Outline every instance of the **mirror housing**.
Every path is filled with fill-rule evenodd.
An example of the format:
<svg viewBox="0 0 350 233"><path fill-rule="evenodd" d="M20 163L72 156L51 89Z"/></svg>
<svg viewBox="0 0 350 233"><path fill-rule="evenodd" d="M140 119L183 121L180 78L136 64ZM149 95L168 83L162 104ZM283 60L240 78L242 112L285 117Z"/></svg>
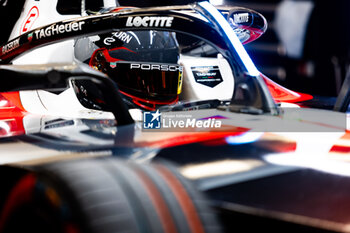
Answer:
<svg viewBox="0 0 350 233"><path fill-rule="evenodd" d="M230 25L233 29L240 40L243 44L246 44L256 40L260 37L266 32L268 25L267 21L263 15L255 11L246 8L240 7L224 7L218 9L226 18Z"/></svg>
<svg viewBox="0 0 350 233"><path fill-rule="evenodd" d="M6 77L0 86L0 92L4 92L30 90L35 90L39 89L44 90L61 90L66 89L69 83L85 82L85 84L94 88L94 93L98 93L98 98L104 101L104 104L92 106L89 106L93 109L105 111L113 113L118 126L131 124L134 122L118 91L117 85L103 73L96 71L84 64L54 65L46 64L48 65L33 65L29 66L9 65L0 65L0 77ZM78 98L80 102L84 105L84 103Z"/></svg>

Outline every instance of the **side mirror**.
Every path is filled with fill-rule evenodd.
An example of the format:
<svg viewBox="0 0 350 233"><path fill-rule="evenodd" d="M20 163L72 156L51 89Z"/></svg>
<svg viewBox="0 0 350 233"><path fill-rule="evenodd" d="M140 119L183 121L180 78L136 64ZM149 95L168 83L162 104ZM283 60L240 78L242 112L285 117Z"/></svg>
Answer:
<svg viewBox="0 0 350 233"><path fill-rule="evenodd" d="M227 18L227 20L231 26L242 43L245 44L249 43L257 39L265 33L268 25L266 20L264 16L259 13L249 9L238 7L230 7L228 8L219 9L223 15Z"/></svg>
<svg viewBox="0 0 350 233"><path fill-rule="evenodd" d="M82 92L76 93L79 101L83 106L92 109L110 112L114 114L118 126L130 124L134 122L129 113L128 109L125 105L119 94L118 88L115 83L102 73L94 70L83 64L75 65L49 65L27 66L5 65L0 66L0 76L5 77L6 78L0 87L0 92L18 91L27 90L63 90L67 88L67 84L71 83L76 90L79 84L84 84L84 87L89 87L89 90L85 90L85 93L89 93L89 96L84 96Z"/></svg>

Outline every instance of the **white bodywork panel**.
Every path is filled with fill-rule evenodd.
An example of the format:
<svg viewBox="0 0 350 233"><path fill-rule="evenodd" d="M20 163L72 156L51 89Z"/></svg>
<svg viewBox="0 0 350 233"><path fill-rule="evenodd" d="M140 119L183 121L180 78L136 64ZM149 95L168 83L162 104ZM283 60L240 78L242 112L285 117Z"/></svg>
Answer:
<svg viewBox="0 0 350 233"><path fill-rule="evenodd" d="M62 15L57 12L56 8L58 0L43 1L27 0L24 5L22 12L17 22L14 27L9 39L12 39L24 33L39 27L47 25L54 22L61 21L66 19L70 19L81 16L79 15Z"/></svg>
<svg viewBox="0 0 350 233"><path fill-rule="evenodd" d="M78 100L72 88L69 88L60 94L56 94L41 90L33 91L21 91L20 96L22 104L26 111L33 114L54 116L59 117L77 118L100 119L115 119L112 113L88 109L82 106Z"/></svg>
<svg viewBox="0 0 350 233"><path fill-rule="evenodd" d="M82 15L62 15L57 12L56 8L58 0L37 1L33 0L27 0L24 5L22 12L11 33L9 40L13 39L31 30L59 21L79 17ZM33 50L17 58L13 62L13 64L21 65L28 64L64 63L70 63L74 61L74 40L70 40L64 42L58 43ZM114 0L103 0L104 7L116 7L116 1Z"/></svg>
<svg viewBox="0 0 350 233"><path fill-rule="evenodd" d="M14 27L9 39L12 39L20 35L36 28L50 24L59 21L75 18L81 15L62 15L57 12L56 8L58 0L43 1L27 0L24 5L22 12L17 22ZM53 45L43 47L29 52L17 58L12 63L21 65L26 64L35 64L58 63L69 63L73 62L73 40L60 43L56 43Z"/></svg>
<svg viewBox="0 0 350 233"><path fill-rule="evenodd" d="M17 58L13 60L13 64L16 65L38 64L61 63L73 63L74 61L74 55L73 51L74 47L74 43L73 39L68 41L64 41L64 42L57 43L40 48L31 51L22 56L20 56Z"/></svg>

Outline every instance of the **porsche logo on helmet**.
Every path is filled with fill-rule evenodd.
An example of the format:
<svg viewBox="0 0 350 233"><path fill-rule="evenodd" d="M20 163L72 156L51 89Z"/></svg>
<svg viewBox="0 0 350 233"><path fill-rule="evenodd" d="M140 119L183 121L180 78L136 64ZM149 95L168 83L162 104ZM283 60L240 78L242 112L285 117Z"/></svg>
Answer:
<svg viewBox="0 0 350 233"><path fill-rule="evenodd" d="M170 27L172 26L172 22L174 18L175 17L161 17L157 16L151 17L147 16L143 17L136 16L138 17L128 17L126 24L127 27Z"/></svg>
<svg viewBox="0 0 350 233"><path fill-rule="evenodd" d="M130 65L130 69L134 69L149 70L169 71L173 72L177 71L181 72L183 71L183 67L178 65L174 65L160 64L154 64L136 63L131 63Z"/></svg>

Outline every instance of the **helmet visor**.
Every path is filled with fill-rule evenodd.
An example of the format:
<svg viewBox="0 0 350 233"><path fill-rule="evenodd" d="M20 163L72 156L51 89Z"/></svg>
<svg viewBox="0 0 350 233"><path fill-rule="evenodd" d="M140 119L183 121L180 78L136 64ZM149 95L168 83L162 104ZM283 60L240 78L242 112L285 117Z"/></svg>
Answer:
<svg viewBox="0 0 350 233"><path fill-rule="evenodd" d="M106 49L100 49L94 53L90 61L90 66L105 73L117 83L121 92L126 93L131 97L135 97L146 101L148 100L152 101L167 102L174 101L181 92L182 84L182 66L175 64L148 62L124 61L111 57L109 51Z"/></svg>
<svg viewBox="0 0 350 233"><path fill-rule="evenodd" d="M132 95L145 100L171 101L177 98L177 95L181 93L182 79L182 67L177 64L151 63L135 62L127 62L119 61L109 63L109 67L107 69L107 73L118 85L121 91L129 93Z"/></svg>

